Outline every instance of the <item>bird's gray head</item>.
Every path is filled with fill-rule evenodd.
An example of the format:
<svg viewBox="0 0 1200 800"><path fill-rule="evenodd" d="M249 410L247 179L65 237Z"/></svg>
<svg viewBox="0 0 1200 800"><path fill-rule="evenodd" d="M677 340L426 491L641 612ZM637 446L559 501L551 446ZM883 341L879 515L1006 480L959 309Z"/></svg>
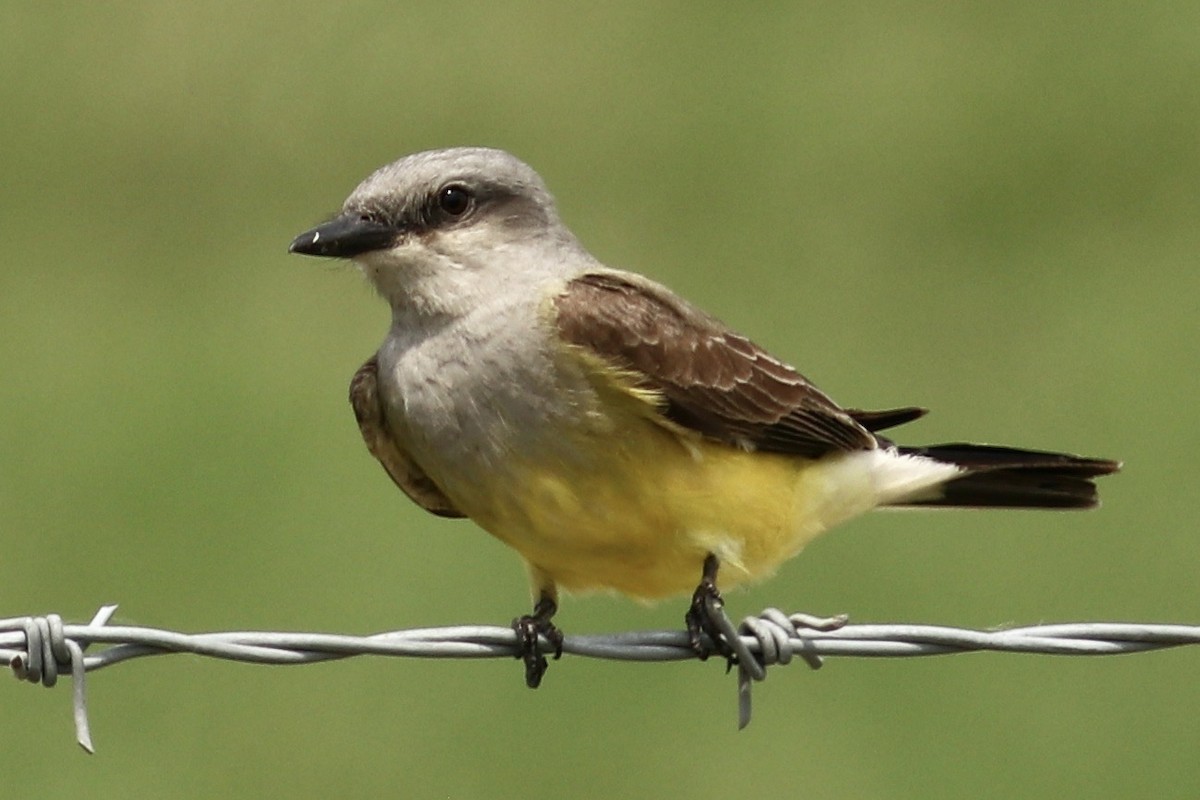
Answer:
<svg viewBox="0 0 1200 800"><path fill-rule="evenodd" d="M559 220L553 200L537 172L506 151L484 148L453 148L412 154L375 171L351 193L338 217L296 237L288 251L303 254L354 259L383 296L396 308L407 305L439 305L453 296L486 286L489 281L510 279L537 269L548 270L559 260L551 255L579 249L572 236Z"/></svg>

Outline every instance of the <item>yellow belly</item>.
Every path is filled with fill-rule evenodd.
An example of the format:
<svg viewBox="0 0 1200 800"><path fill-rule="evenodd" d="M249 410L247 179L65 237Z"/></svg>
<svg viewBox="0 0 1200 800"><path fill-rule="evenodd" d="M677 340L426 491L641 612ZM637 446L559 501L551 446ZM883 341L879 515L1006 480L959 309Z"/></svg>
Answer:
<svg viewBox="0 0 1200 800"><path fill-rule="evenodd" d="M520 552L527 562L561 587L573 591L613 590L638 598L651 599L691 591L698 583L704 558L710 552L720 557L722 587L768 576L818 534L839 521L865 511L875 505L868 486L853 479L855 470L838 469L838 462L858 454L812 460L767 453L752 453L671 430L640 415L631 415L603 436L580 433L569 449L586 456L547 463L519 459L464 501L464 509L484 528Z"/></svg>

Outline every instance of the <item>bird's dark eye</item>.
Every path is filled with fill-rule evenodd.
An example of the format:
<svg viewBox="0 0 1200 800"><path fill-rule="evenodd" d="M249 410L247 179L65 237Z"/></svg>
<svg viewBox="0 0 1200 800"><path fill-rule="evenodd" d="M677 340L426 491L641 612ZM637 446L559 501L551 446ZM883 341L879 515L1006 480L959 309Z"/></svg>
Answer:
<svg viewBox="0 0 1200 800"><path fill-rule="evenodd" d="M437 199L439 208L448 215L455 217L463 215L470 209L472 202L472 194L466 187L456 184L452 184L442 188L439 192Z"/></svg>

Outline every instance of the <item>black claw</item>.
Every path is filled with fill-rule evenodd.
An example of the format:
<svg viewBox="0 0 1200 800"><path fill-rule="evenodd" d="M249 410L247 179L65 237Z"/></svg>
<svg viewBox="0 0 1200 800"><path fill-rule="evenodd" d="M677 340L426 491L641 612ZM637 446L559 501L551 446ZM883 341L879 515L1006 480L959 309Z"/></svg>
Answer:
<svg viewBox="0 0 1200 800"><path fill-rule="evenodd" d="M685 615L685 619L691 648L701 660L707 659L711 654L709 646L703 641L702 634L708 634L712 638L706 604L710 599L715 602L721 602L720 596L714 585L705 580L701 582L694 593L688 610Z"/></svg>
<svg viewBox="0 0 1200 800"><path fill-rule="evenodd" d="M518 638L519 651L517 657L524 661L526 686L537 689L548 667L548 661L539 649L539 636L544 636L554 647L554 658L559 660L563 651L563 633L550 621L557 610L556 603L550 598L543 595L536 605L532 614L515 619L512 624Z"/></svg>
<svg viewBox="0 0 1200 800"><path fill-rule="evenodd" d="M716 584L716 579L719 563L714 555L710 554L705 558L702 578L695 591L685 619L691 648L702 661L715 653L727 659L727 670L732 668L737 662L736 656L710 614L709 607L722 608L723 600Z"/></svg>

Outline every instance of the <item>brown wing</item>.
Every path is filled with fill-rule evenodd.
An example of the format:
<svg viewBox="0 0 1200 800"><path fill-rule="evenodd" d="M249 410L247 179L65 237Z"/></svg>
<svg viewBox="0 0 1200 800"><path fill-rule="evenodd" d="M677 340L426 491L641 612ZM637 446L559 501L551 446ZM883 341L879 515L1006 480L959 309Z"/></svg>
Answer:
<svg viewBox="0 0 1200 800"><path fill-rule="evenodd" d="M905 424L921 417L928 413L927 409L916 407L905 407L893 409L874 411L851 409L846 409L846 413L852 417L855 421L872 432L874 432Z"/></svg>
<svg viewBox="0 0 1200 800"><path fill-rule="evenodd" d="M751 342L652 282L624 273L596 272L574 279L555 301L558 329L565 339L643 377L644 387L660 392L666 400L665 415L674 422L697 431L707 437L745 448L815 457L829 452L876 448L879 444L870 432L791 367L782 363Z"/></svg>
<svg viewBox="0 0 1200 800"><path fill-rule="evenodd" d="M369 451L377 458L400 489L419 506L436 515L453 518L465 517L416 464L406 454L395 440L386 424L379 401L377 389L377 358L373 355L355 374L350 385L350 400L364 440Z"/></svg>

